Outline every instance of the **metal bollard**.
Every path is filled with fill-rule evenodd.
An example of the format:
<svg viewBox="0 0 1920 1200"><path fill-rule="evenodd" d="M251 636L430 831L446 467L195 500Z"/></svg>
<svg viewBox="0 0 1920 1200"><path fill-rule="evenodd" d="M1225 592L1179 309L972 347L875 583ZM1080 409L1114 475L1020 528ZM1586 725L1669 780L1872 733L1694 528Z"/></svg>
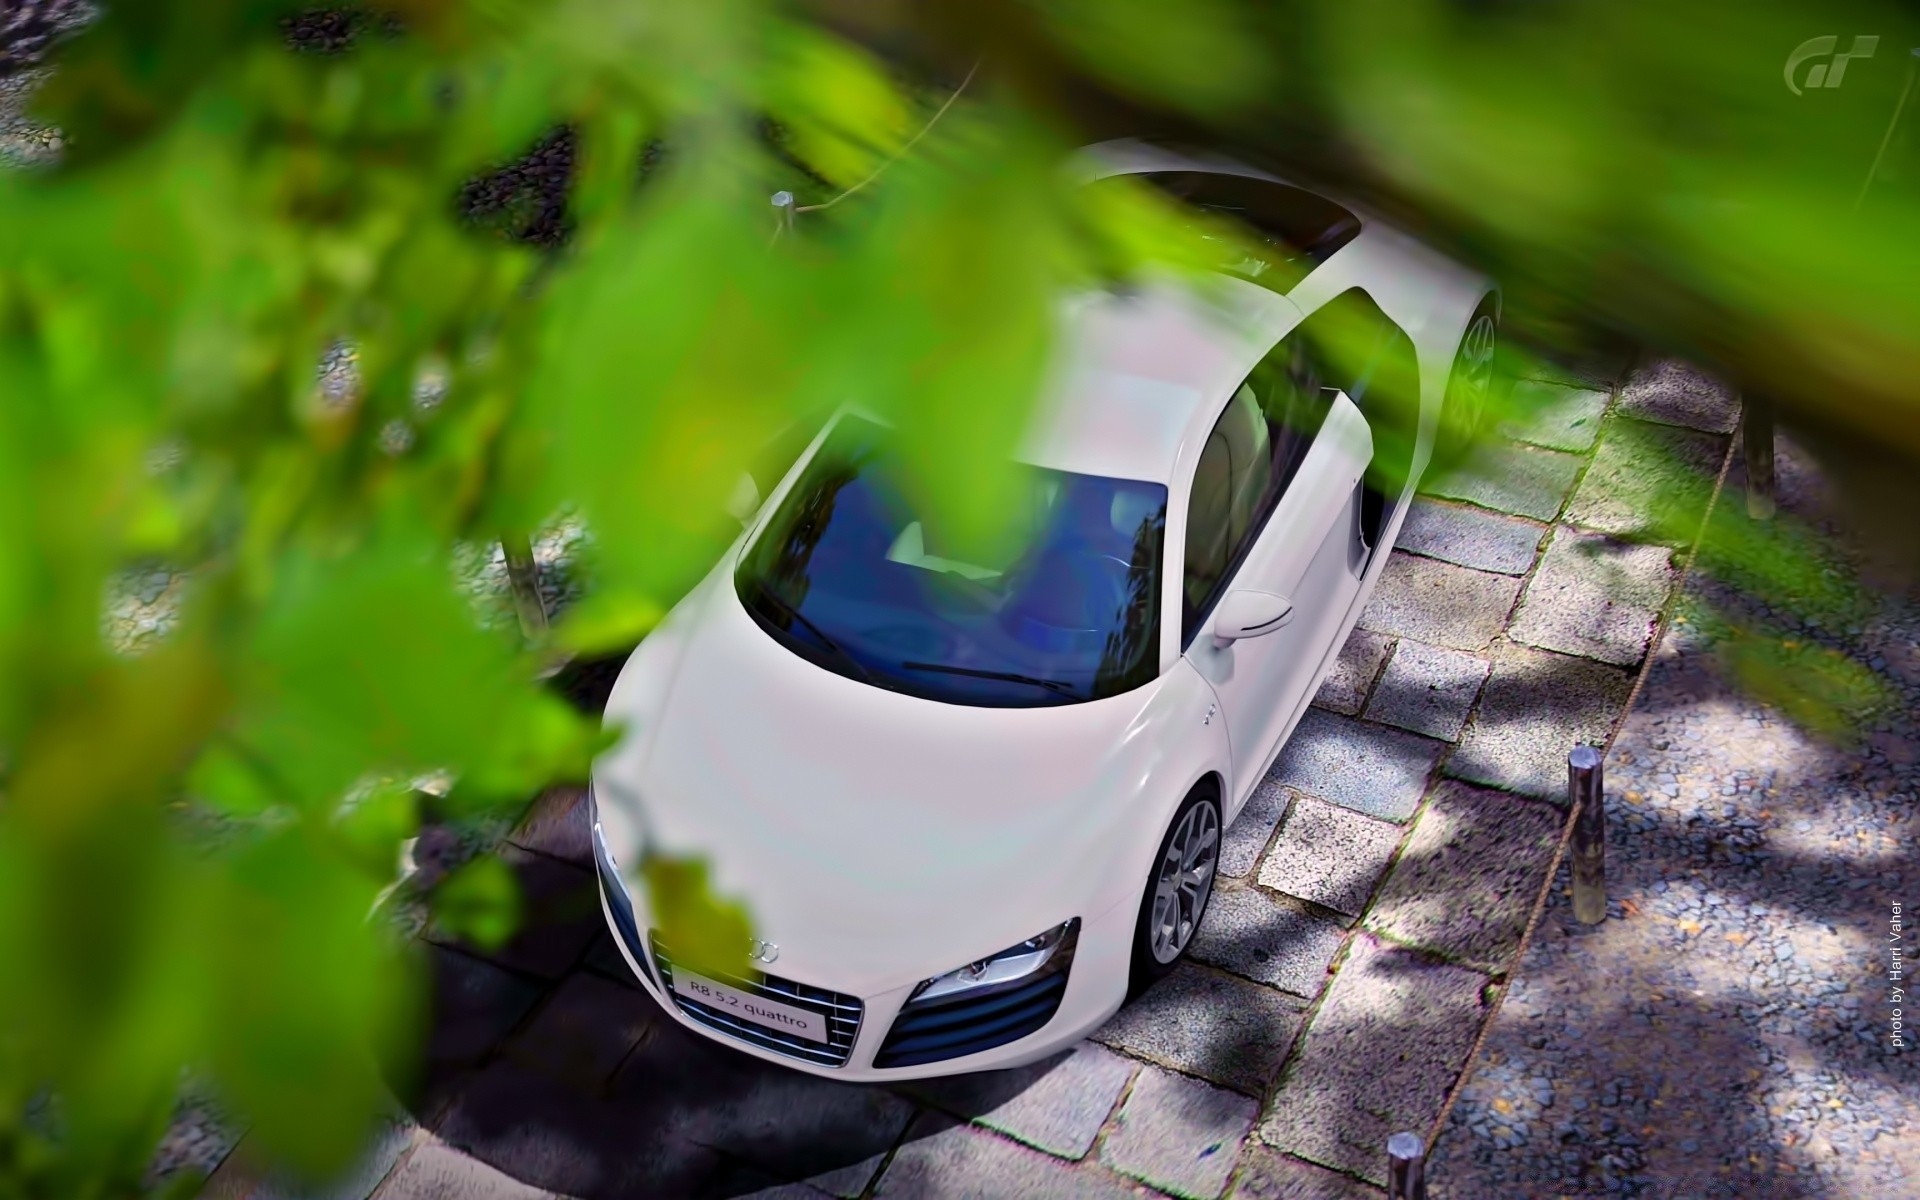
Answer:
<svg viewBox="0 0 1920 1200"><path fill-rule="evenodd" d="M1744 396L1742 402L1743 412L1741 422L1743 454L1747 478L1747 512L1754 520L1769 520L1775 513L1775 432L1772 402L1764 397Z"/></svg>
<svg viewBox="0 0 1920 1200"><path fill-rule="evenodd" d="M1576 920L1589 925L1603 923L1607 914L1604 862L1605 832L1602 762L1600 753L1594 747L1582 745L1574 748L1568 755L1568 801L1578 808L1573 835L1571 860L1573 909Z"/></svg>
<svg viewBox="0 0 1920 1200"><path fill-rule="evenodd" d="M1389 1161L1388 1200L1426 1200L1427 1195L1424 1177L1424 1159L1425 1149L1421 1136L1412 1132L1399 1132L1390 1136L1387 1146Z"/></svg>
<svg viewBox="0 0 1920 1200"><path fill-rule="evenodd" d="M796 205L796 199L793 193L787 190L782 190L774 193L771 199L772 206L779 210L782 228L789 230L793 228Z"/></svg>

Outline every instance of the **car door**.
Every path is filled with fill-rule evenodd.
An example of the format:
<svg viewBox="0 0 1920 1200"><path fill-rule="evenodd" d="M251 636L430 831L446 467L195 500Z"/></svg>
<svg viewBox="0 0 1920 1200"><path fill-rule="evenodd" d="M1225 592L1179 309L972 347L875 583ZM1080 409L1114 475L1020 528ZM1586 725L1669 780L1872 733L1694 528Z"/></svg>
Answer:
<svg viewBox="0 0 1920 1200"><path fill-rule="evenodd" d="M1369 424L1345 392L1330 386L1301 341L1278 346L1230 400L1203 447L1191 486L1183 568L1183 635L1187 660L1214 686L1226 724L1233 776L1229 785L1234 810L1264 771L1305 704L1326 654L1340 635L1361 585L1361 481L1374 452ZM1217 646L1213 633L1218 607L1227 594L1242 588L1283 596L1293 603L1289 616L1270 633Z"/></svg>

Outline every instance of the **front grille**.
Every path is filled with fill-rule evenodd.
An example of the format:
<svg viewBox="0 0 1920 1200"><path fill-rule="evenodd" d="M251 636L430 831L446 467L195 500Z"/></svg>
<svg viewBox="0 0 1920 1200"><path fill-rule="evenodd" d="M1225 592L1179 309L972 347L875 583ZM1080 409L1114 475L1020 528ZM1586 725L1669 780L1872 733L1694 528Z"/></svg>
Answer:
<svg viewBox="0 0 1920 1200"><path fill-rule="evenodd" d="M1055 1016L1064 994L1076 946L1079 923L1075 917L1058 952L1032 977L969 993L965 992L929 1001L912 999L902 1008L874 1060L875 1068L907 1067L962 1057L1005 1045L1039 1031Z"/></svg>
<svg viewBox="0 0 1920 1200"><path fill-rule="evenodd" d="M706 1026L758 1047L822 1066L844 1066L852 1050L861 1022L864 1006L858 998L771 975L756 973L750 980L726 974L705 973L718 982L782 1003L821 1012L827 1019L828 1042L823 1043L743 1021L673 990L673 958L656 933L649 938L655 965L662 977L665 990L684 1014Z"/></svg>

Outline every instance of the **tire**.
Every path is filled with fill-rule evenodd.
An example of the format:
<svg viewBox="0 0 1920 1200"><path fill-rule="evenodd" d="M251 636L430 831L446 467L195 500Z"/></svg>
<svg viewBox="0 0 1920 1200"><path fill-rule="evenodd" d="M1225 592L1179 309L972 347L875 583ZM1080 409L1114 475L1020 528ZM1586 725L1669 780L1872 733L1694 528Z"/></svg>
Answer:
<svg viewBox="0 0 1920 1200"><path fill-rule="evenodd" d="M1464 331L1450 373L1440 415L1433 459L1443 469L1461 462L1472 449L1498 393L1498 316L1494 298L1488 295L1477 306Z"/></svg>
<svg viewBox="0 0 1920 1200"><path fill-rule="evenodd" d="M1174 814L1151 865L1136 923L1128 995L1130 999L1170 972L1187 953L1203 919L1214 888L1222 832L1218 788L1210 782L1195 786ZM1179 904L1177 921L1165 920L1169 905ZM1200 873L1183 884L1173 878L1193 870ZM1171 886L1163 904L1162 879Z"/></svg>

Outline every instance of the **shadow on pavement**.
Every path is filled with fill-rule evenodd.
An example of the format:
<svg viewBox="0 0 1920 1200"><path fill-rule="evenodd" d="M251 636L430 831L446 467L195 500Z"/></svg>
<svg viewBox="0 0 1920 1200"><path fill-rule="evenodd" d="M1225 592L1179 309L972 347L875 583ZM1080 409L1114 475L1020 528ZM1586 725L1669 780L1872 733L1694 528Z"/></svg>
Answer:
<svg viewBox="0 0 1920 1200"><path fill-rule="evenodd" d="M505 853L521 882L525 904L524 926L508 944L487 956L465 946L427 944L433 999L422 1079L402 1091L415 1118L446 1142L524 1183L576 1197L731 1197L804 1180L825 1194L859 1195L906 1133L919 1107L887 1087L836 1082L778 1067L688 1032L668 1018L634 982L603 926L591 874L576 863L519 848ZM1058 1063L1057 1059L1023 1069L968 1077L931 1098L938 1107L965 1118L999 1106L1038 1082Z"/></svg>

